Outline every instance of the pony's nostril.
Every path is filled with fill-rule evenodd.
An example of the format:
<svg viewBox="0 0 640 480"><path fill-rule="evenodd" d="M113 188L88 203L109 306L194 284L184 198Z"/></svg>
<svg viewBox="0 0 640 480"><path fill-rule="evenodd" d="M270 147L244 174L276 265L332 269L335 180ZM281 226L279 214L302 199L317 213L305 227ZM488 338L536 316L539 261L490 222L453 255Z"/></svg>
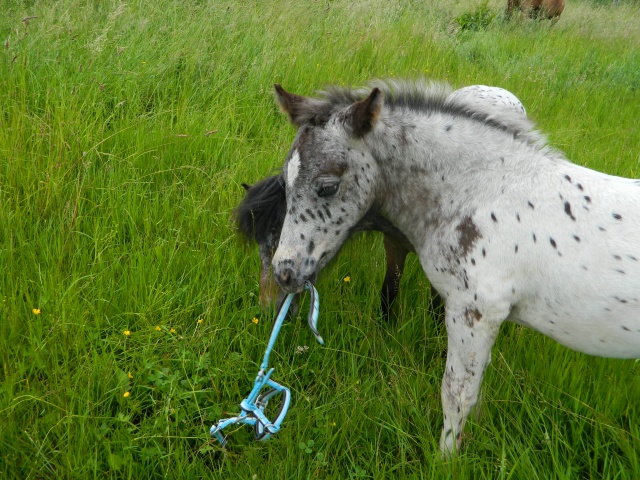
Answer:
<svg viewBox="0 0 640 480"><path fill-rule="evenodd" d="M292 269L288 267L284 267L277 274L277 280L279 284L283 287L288 287L292 284L294 275Z"/></svg>

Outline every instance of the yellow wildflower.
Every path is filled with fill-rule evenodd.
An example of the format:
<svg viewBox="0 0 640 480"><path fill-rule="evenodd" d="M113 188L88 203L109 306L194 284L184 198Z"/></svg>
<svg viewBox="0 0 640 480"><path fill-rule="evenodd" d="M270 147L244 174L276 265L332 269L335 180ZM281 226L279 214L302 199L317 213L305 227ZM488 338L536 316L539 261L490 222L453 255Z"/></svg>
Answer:
<svg viewBox="0 0 640 480"><path fill-rule="evenodd" d="M37 308L35 308L32 310L34 315L39 315L41 312L41 310Z"/></svg>
<svg viewBox="0 0 640 480"><path fill-rule="evenodd" d="M176 329L175 328L171 328L170 331L172 333L176 333Z"/></svg>
<svg viewBox="0 0 640 480"><path fill-rule="evenodd" d="M257 317L253 317L252 322L257 325L259 323L259 319Z"/></svg>
<svg viewBox="0 0 640 480"><path fill-rule="evenodd" d="M123 334L126 336L130 336L131 334L130 330L126 330L122 332L124 333Z"/></svg>
<svg viewBox="0 0 640 480"><path fill-rule="evenodd" d="M201 318L202 319L198 319L197 323L200 324L202 324L204 320Z"/></svg>
<svg viewBox="0 0 640 480"><path fill-rule="evenodd" d="M128 398L130 396L130 392L128 391L124 393L123 396L124 398Z"/></svg>
<svg viewBox="0 0 640 480"><path fill-rule="evenodd" d="M351 277L349 276L345 276L347 277L344 277L343 281L346 283L349 283L351 281Z"/></svg>
<svg viewBox="0 0 640 480"><path fill-rule="evenodd" d="M131 372L128 372L128 375L127 375L130 380L131 378L132 380L133 376Z"/></svg>
<svg viewBox="0 0 640 480"><path fill-rule="evenodd" d="M161 328L158 324L155 328L156 331L161 331Z"/></svg>

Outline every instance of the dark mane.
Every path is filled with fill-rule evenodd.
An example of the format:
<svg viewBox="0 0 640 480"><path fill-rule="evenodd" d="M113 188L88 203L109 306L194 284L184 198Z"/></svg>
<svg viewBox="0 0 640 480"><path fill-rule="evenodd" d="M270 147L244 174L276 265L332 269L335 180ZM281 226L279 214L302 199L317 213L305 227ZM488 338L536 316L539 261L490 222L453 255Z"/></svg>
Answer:
<svg viewBox="0 0 640 480"><path fill-rule="evenodd" d="M353 89L346 87L330 87L324 92L320 92L322 97L335 107L345 107L357 101L364 99L370 93L372 88L379 88L383 94L385 107L393 109L405 109L425 113L443 108L447 97L451 92L450 86L445 83L441 83L422 81L414 81L416 82L391 80L384 81L377 80L370 83L369 87Z"/></svg>
<svg viewBox="0 0 640 480"><path fill-rule="evenodd" d="M243 184L247 192L244 198L235 210L234 214L239 232L248 240L263 244L267 242L272 238L279 238L286 212L286 204L285 187L282 176L279 174L265 179L252 186Z"/></svg>
<svg viewBox="0 0 640 480"><path fill-rule="evenodd" d="M344 108L367 97L373 87L378 87L384 95L384 107L393 110L408 110L428 115L432 113L442 113L457 117L463 117L506 132L530 144L537 144L540 148L546 144L543 136L535 130L535 124L522 115L507 111L498 111L468 104L463 101L447 101L452 90L448 84L424 80L410 81L388 80L377 80L370 83L369 87L353 89L348 87L330 87L320 93L320 99L315 101L310 107L309 117L311 124L318 125L325 123L334 110Z"/></svg>

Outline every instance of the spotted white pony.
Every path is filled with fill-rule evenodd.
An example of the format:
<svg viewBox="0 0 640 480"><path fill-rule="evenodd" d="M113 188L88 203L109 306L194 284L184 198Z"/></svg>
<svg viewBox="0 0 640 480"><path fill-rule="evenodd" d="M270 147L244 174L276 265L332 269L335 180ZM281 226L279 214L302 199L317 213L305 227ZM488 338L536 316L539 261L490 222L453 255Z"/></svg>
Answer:
<svg viewBox="0 0 640 480"><path fill-rule="evenodd" d="M502 322L509 320L534 329L575 350L594 355L622 358L640 358L640 181L609 176L571 163L546 143L527 118L508 109L474 109L464 102L446 100L450 90L446 85L423 82L378 82L367 90L332 89L315 99L294 95L276 85L276 99L298 130L283 170L286 187L287 211L273 265L275 278L286 292L298 292L337 253L352 227L374 206L405 235L414 247L426 275L445 301L448 348L442 391L444 424L440 441L441 450L447 454L459 447L464 423L477 398L483 375Z"/></svg>
<svg viewBox="0 0 640 480"><path fill-rule="evenodd" d="M238 231L245 239L258 243L261 261L260 284L260 302L264 307L277 301L278 305L282 303L286 295L278 289L271 274L271 265L273 256L278 245L286 211L286 193L282 175L278 174L264 179L253 185L243 184L246 190L245 196L234 212ZM383 233L387 268L381 291L381 311L385 319L389 319L391 307L397 295L407 255L415 251L403 234L373 207L349 231L350 236L359 231L378 231ZM470 108L482 111L503 109L527 116L526 110L518 98L512 93L502 88L482 85L471 85L455 91L447 98L447 102L465 102ZM440 298L435 294L431 303L439 312L441 304ZM295 299L291 310L295 311L296 305Z"/></svg>

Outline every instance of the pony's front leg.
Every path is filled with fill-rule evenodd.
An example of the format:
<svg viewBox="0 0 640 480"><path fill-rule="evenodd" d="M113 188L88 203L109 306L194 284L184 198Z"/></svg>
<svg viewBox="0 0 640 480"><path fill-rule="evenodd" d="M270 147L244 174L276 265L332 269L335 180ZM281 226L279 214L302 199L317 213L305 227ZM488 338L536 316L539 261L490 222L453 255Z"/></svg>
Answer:
<svg viewBox="0 0 640 480"><path fill-rule="evenodd" d="M461 442L461 437L465 422L471 410L477 402L484 372L490 361L491 349L496 339L500 323L485 317L474 305L460 309L454 309L446 307L446 325L448 337L448 348L446 366L442 383L442 398L444 423L440 443L440 448L444 455L450 455L460 448Z"/></svg>

